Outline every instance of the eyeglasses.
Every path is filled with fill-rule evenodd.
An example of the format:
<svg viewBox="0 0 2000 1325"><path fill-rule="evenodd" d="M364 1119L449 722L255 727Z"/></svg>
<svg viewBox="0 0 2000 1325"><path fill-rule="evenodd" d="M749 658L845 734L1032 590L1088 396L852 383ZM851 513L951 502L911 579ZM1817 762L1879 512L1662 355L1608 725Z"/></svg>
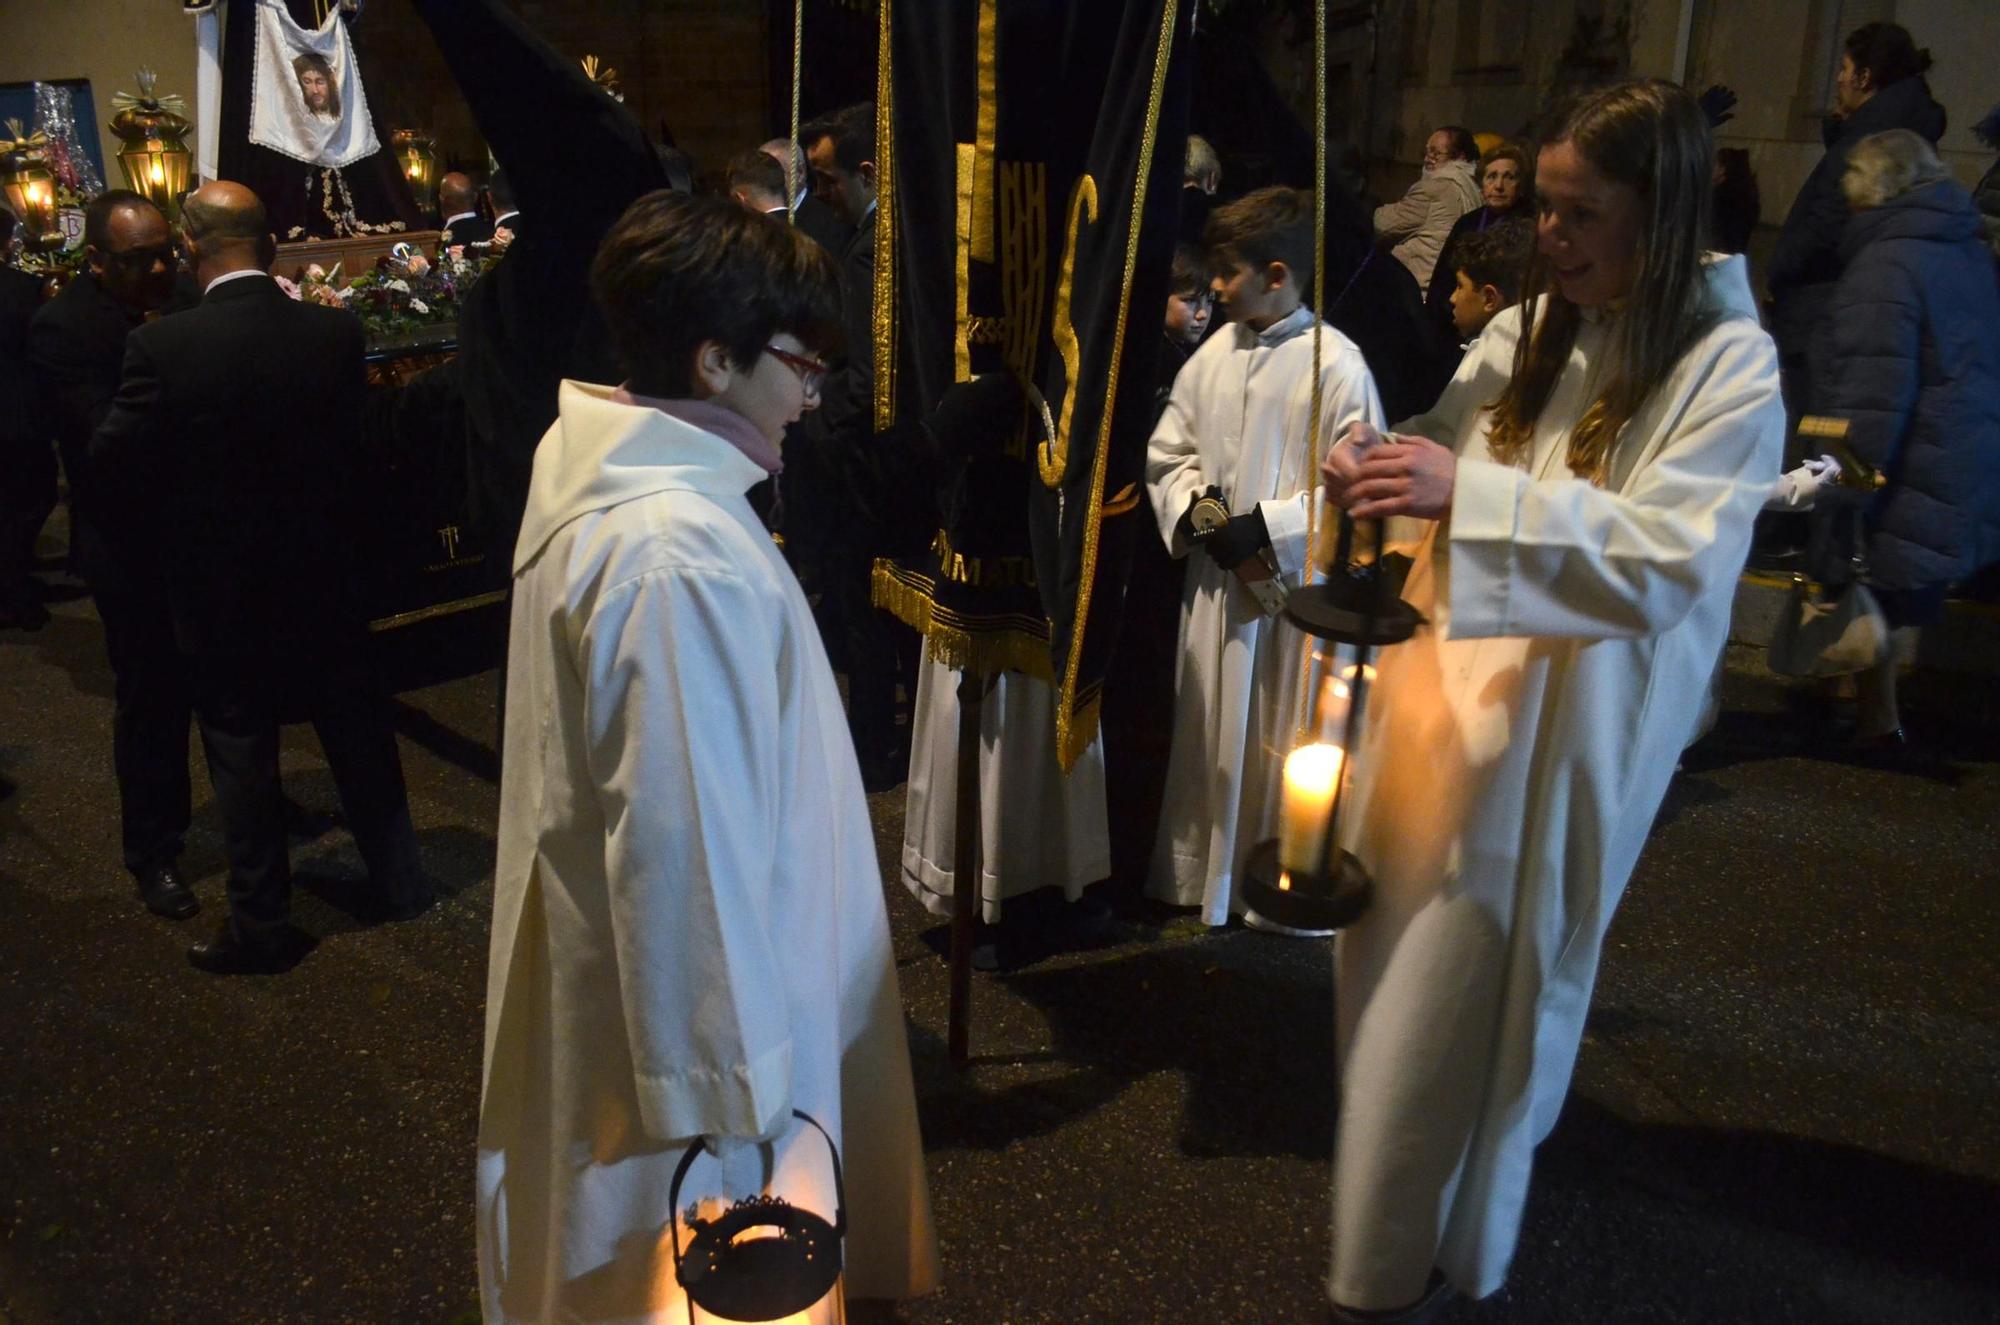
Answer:
<svg viewBox="0 0 2000 1325"><path fill-rule="evenodd" d="M104 255L108 261L128 271L137 272L149 270L157 263L171 267L175 265L178 257L177 247L171 243L149 246L137 247L120 252L108 252Z"/></svg>
<svg viewBox="0 0 2000 1325"><path fill-rule="evenodd" d="M820 359L784 350L774 345L767 345L764 350L797 374L807 394L817 394L830 371L830 365Z"/></svg>

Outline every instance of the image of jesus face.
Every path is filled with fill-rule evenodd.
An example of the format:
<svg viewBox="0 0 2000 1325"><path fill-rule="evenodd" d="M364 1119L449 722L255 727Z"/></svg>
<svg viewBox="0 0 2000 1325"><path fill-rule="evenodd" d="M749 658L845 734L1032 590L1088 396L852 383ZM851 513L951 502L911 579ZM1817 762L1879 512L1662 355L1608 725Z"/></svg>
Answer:
<svg viewBox="0 0 2000 1325"><path fill-rule="evenodd" d="M316 55L308 54L297 57L293 63L302 101L309 114L326 118L337 119L340 115L340 106L330 67L324 59Z"/></svg>

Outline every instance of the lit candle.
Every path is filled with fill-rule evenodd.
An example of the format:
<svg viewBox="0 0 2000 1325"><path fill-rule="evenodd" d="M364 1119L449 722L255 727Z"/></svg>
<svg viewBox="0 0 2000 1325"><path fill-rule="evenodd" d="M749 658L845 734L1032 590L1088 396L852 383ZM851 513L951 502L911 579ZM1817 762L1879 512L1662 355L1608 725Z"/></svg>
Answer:
<svg viewBox="0 0 2000 1325"><path fill-rule="evenodd" d="M157 155L150 158L150 173L151 181L156 185L164 185L166 179L162 161Z"/></svg>
<svg viewBox="0 0 2000 1325"><path fill-rule="evenodd" d="M1311 873L1319 866L1322 841L1330 818L1343 762L1343 751L1337 744L1315 743L1299 747L1290 753L1284 763L1278 861L1283 869Z"/></svg>

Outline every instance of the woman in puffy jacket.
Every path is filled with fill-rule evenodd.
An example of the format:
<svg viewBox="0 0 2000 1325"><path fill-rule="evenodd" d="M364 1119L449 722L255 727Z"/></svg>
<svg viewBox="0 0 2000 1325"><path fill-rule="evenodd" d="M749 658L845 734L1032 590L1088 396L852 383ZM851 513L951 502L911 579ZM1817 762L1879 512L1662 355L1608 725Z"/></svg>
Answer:
<svg viewBox="0 0 2000 1325"><path fill-rule="evenodd" d="M1894 689L1897 657L1908 652L1915 629L1940 619L1948 586L2000 557L2000 321L2000 291L1972 197L1949 175L1924 137L1901 128L1869 136L1852 146L1841 184L1853 214L1846 227L1842 253L1844 268L1815 346L1813 413L1847 420L1853 453L1886 475L1887 485L1858 502L1823 493L1815 512L1814 574L1823 584L1842 585L1855 573L1854 554L1900 645L1876 669L1857 678L1857 742L1892 749L1904 744Z"/></svg>

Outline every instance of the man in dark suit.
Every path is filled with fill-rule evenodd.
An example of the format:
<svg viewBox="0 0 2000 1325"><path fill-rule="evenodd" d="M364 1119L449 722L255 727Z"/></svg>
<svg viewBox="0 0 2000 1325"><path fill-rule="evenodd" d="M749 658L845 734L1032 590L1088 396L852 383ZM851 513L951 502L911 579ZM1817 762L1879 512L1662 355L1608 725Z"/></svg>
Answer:
<svg viewBox="0 0 2000 1325"><path fill-rule="evenodd" d="M174 920L194 915L199 906L177 870L190 817L188 750L192 704L183 662L176 648L159 553L167 505L146 493L125 507L115 507L92 470L87 448L118 390L128 333L176 302L176 263L167 220L155 205L137 193L112 189L91 202L85 213L86 268L36 315L29 335L29 359L38 387L41 421L56 441L69 486L71 562L94 596L114 681L113 756L120 801L122 857L148 910Z"/></svg>
<svg viewBox="0 0 2000 1325"><path fill-rule="evenodd" d="M439 182L439 211L442 216L440 250L463 245L468 257L484 256L492 238L494 225L477 211L477 190L467 175L454 171L442 176Z"/></svg>
<svg viewBox="0 0 2000 1325"><path fill-rule="evenodd" d="M813 193L809 165L805 151L792 139L776 138L761 145L760 150L777 162L786 173L787 186L790 192L794 224L832 255L844 252L851 235L851 226L840 219L828 205Z"/></svg>
<svg viewBox="0 0 2000 1325"><path fill-rule="evenodd" d="M507 229L512 237L519 238L522 226L522 216L514 195L511 183L503 169L495 169L491 174L487 186L487 193L494 213L493 226L495 233L502 229Z"/></svg>
<svg viewBox="0 0 2000 1325"><path fill-rule="evenodd" d="M290 879L278 768L280 712L302 707L314 723L385 918L410 918L429 905L395 742L363 662L365 620L355 592L350 545L365 527L354 494L353 454L359 440L364 387L363 330L350 314L286 298L262 266L270 239L263 205L242 185L217 181L194 192L183 205L180 242L204 294L197 308L139 327L128 337L122 381L109 414L89 445L94 474L121 502L140 492L174 516L161 524L160 554L177 644L191 671L196 713L226 837L231 917L213 940L191 947L188 960L200 969L223 974L286 969L307 944L289 922Z"/></svg>
<svg viewBox="0 0 2000 1325"><path fill-rule="evenodd" d="M16 218L0 209L0 628L38 629L50 619L32 574L35 544L42 525L55 506L56 467L46 434L35 422L30 379L24 353L30 324L42 301L42 279L4 264L5 257L12 244Z"/></svg>

